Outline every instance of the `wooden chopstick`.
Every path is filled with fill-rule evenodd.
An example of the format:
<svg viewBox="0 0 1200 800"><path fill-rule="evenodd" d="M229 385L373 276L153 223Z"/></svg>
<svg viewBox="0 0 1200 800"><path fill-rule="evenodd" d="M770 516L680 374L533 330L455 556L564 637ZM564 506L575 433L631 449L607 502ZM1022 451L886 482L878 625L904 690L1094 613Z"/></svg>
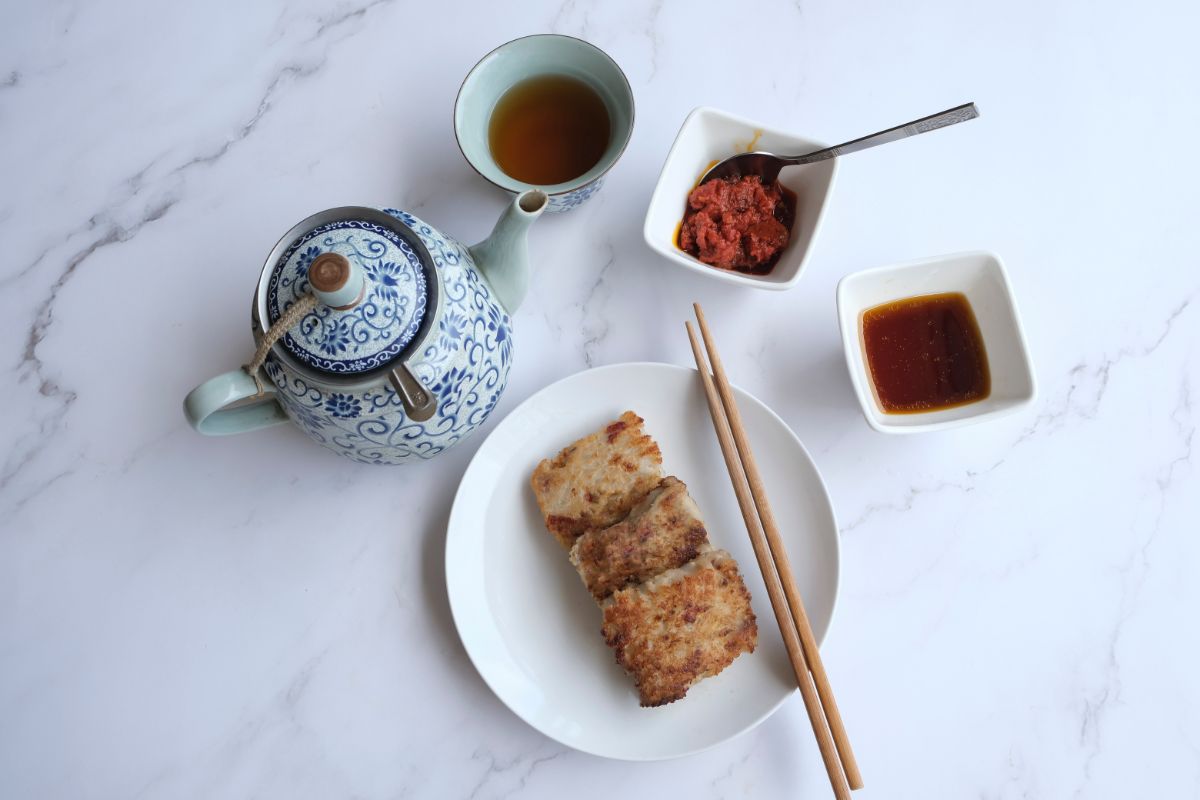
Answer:
<svg viewBox="0 0 1200 800"><path fill-rule="evenodd" d="M805 655L849 785L852 790L862 788L863 782L818 647L773 514L766 496L765 488L747 439L740 415L721 361L701 307L697 302L694 308L711 365L716 385L762 525L770 552L783 587L792 617L799 634Z"/></svg>
<svg viewBox="0 0 1200 800"><path fill-rule="evenodd" d="M715 384L690 321L686 326L720 445L772 606L835 796L840 800L848 800L850 790L844 764L848 758L859 788L862 784L843 728L841 733L844 749L836 744L818 689L814 687L815 674L810 674L810 662L820 663L820 657L809 627L812 657L807 656L798 625L793 619L781 572L777 571L770 544L759 518L743 461L739 459L736 441L719 391ZM744 443L745 436L722 369L720 373ZM715 347L710 336L705 336L710 352L715 355ZM797 590L793 592L802 615L804 609ZM840 728L840 717L833 703L833 714ZM701 311L697 304L698 317L707 334ZM832 695L826 678L825 691L831 701ZM785 575L795 584L789 569ZM775 537L778 543L778 529L774 528ZM776 549L782 553L784 548L780 544Z"/></svg>

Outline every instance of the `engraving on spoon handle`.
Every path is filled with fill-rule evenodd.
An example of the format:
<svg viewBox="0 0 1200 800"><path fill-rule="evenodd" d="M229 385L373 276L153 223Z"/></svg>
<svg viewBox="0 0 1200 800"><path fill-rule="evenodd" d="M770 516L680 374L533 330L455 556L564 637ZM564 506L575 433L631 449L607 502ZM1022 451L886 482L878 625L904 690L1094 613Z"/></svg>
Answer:
<svg viewBox="0 0 1200 800"><path fill-rule="evenodd" d="M808 164L859 151L913 136L975 118L979 115L973 102L873 134L806 155L786 159L788 164Z"/></svg>
<svg viewBox="0 0 1200 800"><path fill-rule="evenodd" d="M909 123L905 128L908 136L915 135L979 117L974 104L969 104Z"/></svg>

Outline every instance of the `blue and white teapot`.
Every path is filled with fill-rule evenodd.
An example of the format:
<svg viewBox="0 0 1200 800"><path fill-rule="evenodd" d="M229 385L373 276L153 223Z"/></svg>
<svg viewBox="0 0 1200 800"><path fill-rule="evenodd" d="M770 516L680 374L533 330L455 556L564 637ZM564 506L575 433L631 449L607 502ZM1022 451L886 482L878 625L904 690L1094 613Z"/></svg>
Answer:
<svg viewBox="0 0 1200 800"><path fill-rule="evenodd" d="M204 435L236 434L292 420L318 444L363 463L395 464L435 456L465 437L488 417L506 385L513 353L511 315L524 297L530 279L525 231L547 206L547 195L535 190L518 195L485 241L468 248L406 212L346 206L321 212L297 224L276 244L263 269L252 306L252 330L259 348L249 365L206 381L188 394L183 407L191 426Z"/></svg>

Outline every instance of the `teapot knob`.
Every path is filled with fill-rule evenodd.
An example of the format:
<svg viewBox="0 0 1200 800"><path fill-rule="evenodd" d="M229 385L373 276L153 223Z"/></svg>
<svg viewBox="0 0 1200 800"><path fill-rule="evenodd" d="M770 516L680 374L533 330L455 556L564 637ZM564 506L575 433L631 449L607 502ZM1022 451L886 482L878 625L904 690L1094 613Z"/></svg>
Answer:
<svg viewBox="0 0 1200 800"><path fill-rule="evenodd" d="M323 304L337 310L345 310L355 307L364 298L365 280L360 268L341 254L333 252L326 252L317 256L310 265L308 271L308 279L315 295Z"/></svg>

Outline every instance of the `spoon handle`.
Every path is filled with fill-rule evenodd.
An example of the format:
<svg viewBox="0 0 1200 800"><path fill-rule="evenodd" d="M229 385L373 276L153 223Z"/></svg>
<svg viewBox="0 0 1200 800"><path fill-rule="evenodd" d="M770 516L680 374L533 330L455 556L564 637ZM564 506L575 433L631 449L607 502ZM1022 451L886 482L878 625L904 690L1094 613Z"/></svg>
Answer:
<svg viewBox="0 0 1200 800"><path fill-rule="evenodd" d="M976 118L979 114L974 102L959 106L835 146L803 155L781 159L789 165L807 164L863 150Z"/></svg>

